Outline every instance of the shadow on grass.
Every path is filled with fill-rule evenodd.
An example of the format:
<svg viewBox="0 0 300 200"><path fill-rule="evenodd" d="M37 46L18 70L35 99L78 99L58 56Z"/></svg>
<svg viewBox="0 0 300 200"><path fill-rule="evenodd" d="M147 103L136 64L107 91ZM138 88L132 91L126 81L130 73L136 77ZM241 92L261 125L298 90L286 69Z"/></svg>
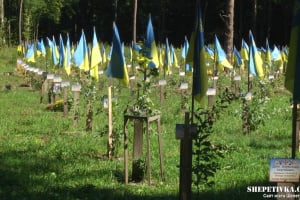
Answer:
<svg viewBox="0 0 300 200"><path fill-rule="evenodd" d="M119 199L126 200L133 200L137 199L148 200L157 199L168 200L179 199L176 193L178 185L172 186L171 193L168 189L168 184L156 187L152 186L135 184L125 185L120 182L112 186L107 185L102 188L93 184L88 183L84 183L84 174L64 174L66 180L76 180L76 184L69 186L60 182L55 182L52 176L55 176L50 172L57 172L63 165L60 160L49 158L42 159L31 157L20 151L12 151L14 152L0 153L0 200L15 200L28 199L32 200L39 199L55 199L60 200L86 199L115 200ZM255 200L264 199L264 193L247 192L247 186L274 186L274 183L258 181L247 185L243 184L235 188L228 188L228 190L223 190L219 191L214 189L198 194L194 193L192 199L211 200ZM118 181L123 179L120 171L118 172L113 172L114 176L112 179L119 179ZM98 176L100 180L99 172L92 171L86 173L86 176ZM101 173L111 173L111 171L104 171L100 169ZM113 180L105 180L108 182Z"/></svg>

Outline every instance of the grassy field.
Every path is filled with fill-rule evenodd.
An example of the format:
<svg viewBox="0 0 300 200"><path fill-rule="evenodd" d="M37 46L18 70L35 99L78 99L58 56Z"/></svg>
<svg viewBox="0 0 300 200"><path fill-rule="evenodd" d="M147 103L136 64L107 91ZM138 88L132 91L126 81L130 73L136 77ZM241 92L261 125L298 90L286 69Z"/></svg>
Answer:
<svg viewBox="0 0 300 200"><path fill-rule="evenodd" d="M102 100L107 94L107 78L103 75L96 91L96 97L93 101L93 132L85 132L86 99L82 91L79 106L79 122L77 126L73 126L73 118L74 111L72 106L68 117L64 117L62 112L48 111L46 99L40 104L40 90L29 87L19 87L24 81L24 77L15 71L17 57L15 49L0 49L0 114L0 199L178 199L179 185L179 140L175 139L175 123L184 123L184 112L181 108L182 103L180 94L176 92L180 79L177 74L168 79L165 102L160 105L158 88L152 88L152 99L157 109L161 111L161 120L166 181L162 182L160 176L157 137L154 126L150 126L151 156L152 166L151 170L152 182L149 186L147 182L124 184L123 143L123 112L128 104L132 102L132 98L129 88L119 87L115 80L114 95L117 99L117 104L113 106L113 119L114 132L117 136L115 154L112 160L107 159L107 111L103 106ZM291 123L292 117L290 105L290 94L285 91L283 84L284 76L280 75L273 85L267 82L268 100L255 109L264 123L257 123L257 128L245 136L242 131L242 102L240 98L233 100L227 107L220 110L218 119L215 121L210 139L214 145L222 145L224 157L219 159L220 168L212 179L216 183L212 186L202 186L199 195L193 186L193 199L229 199L264 199L261 193L247 193L247 186L271 186L277 183L269 183L269 162L271 158L287 158L291 156ZM221 92L226 86L230 87L229 77L223 77L218 83ZM132 149L132 125L129 125L129 148ZM246 82L242 81L242 92L246 91ZM254 91L259 91L259 85L254 84ZM71 77L72 81L76 81L76 77ZM6 72L14 72L10 76Z"/></svg>

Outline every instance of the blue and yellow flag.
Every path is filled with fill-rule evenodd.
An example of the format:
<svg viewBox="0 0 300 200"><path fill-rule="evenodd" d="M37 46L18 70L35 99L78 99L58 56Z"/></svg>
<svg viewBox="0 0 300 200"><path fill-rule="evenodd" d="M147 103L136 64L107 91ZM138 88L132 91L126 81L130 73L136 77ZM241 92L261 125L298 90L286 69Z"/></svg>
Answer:
<svg viewBox="0 0 300 200"><path fill-rule="evenodd" d="M285 83L285 88L290 91L293 95L293 100L296 104L300 102L300 48L300 41L299 37L300 31L300 0L295 0L293 16L292 26L290 38L290 44L288 60L286 72Z"/></svg>
<svg viewBox="0 0 300 200"><path fill-rule="evenodd" d="M227 59L225 51L223 50L218 39L216 35L215 36L215 57L217 65L218 70L223 71L224 69L224 67L231 69L233 68L232 66Z"/></svg>
<svg viewBox="0 0 300 200"><path fill-rule="evenodd" d="M114 21L113 26L113 43L112 48L111 59L108 66L107 72L107 76L110 77L120 79L123 83L123 84L127 86L129 82L129 79L125 61L121 43L118 30L116 25Z"/></svg>
<svg viewBox="0 0 300 200"><path fill-rule="evenodd" d="M266 50L264 60L265 65L267 70L271 71L272 66L271 51L269 44L268 38L266 38Z"/></svg>
<svg viewBox="0 0 300 200"><path fill-rule="evenodd" d="M28 62L35 62L35 47L34 43L31 43L31 45L30 43L27 51L25 55L25 60Z"/></svg>
<svg viewBox="0 0 300 200"><path fill-rule="evenodd" d="M46 51L43 40L42 38L41 40L37 42L37 48L36 46L37 52L37 56L40 56L45 57L46 53Z"/></svg>
<svg viewBox="0 0 300 200"><path fill-rule="evenodd" d="M93 33L93 37L91 53L91 66L90 73L91 77L93 77L97 82L99 78L98 68L98 65L102 62L102 58L98 42L95 28L94 26Z"/></svg>
<svg viewBox="0 0 300 200"><path fill-rule="evenodd" d="M261 57L257 49L254 38L251 31L249 33L250 46L249 57L249 65L250 73L252 73L254 75L260 77L258 78L262 78L264 77L263 62Z"/></svg>
<svg viewBox="0 0 300 200"><path fill-rule="evenodd" d="M169 38L166 38L165 51L163 63L164 63L164 73L168 75L172 74L171 73L171 64L172 66L171 59L171 53L169 44L168 39Z"/></svg>
<svg viewBox="0 0 300 200"><path fill-rule="evenodd" d="M71 52L70 41L69 36L67 33L67 38L65 50L65 54L64 58L63 67L67 74L68 75L70 75L71 71Z"/></svg>
<svg viewBox="0 0 300 200"><path fill-rule="evenodd" d="M247 43L246 43L244 39L242 39L240 53L242 60L243 64L241 65L244 67L248 67L249 55L249 47Z"/></svg>
<svg viewBox="0 0 300 200"><path fill-rule="evenodd" d="M151 15L149 15L149 18L146 33L143 49L144 50L142 50L146 57L151 60L148 65L149 68L157 68L159 67L159 63L157 47L155 41L154 32L151 17Z"/></svg>
<svg viewBox="0 0 300 200"><path fill-rule="evenodd" d="M192 66L193 66L193 77L192 94L193 98L199 102L201 106L204 106L204 98L206 95L207 90L208 86L207 69L205 63L205 56L204 35L202 21L201 7L200 0L197 1L196 10L196 27L194 32L192 33L191 38L189 43L190 45L188 53L186 60L186 62Z"/></svg>
<svg viewBox="0 0 300 200"><path fill-rule="evenodd" d="M74 62L75 66L78 66L81 70L88 71L89 71L89 64L88 49L85 36L83 29L82 31L81 37L80 39L77 47L73 55L72 60Z"/></svg>
<svg viewBox="0 0 300 200"><path fill-rule="evenodd" d="M58 48L56 44L55 38L53 35L51 50L52 56L51 54L52 58L52 63L53 67L56 67L58 65L59 61L59 53Z"/></svg>
<svg viewBox="0 0 300 200"><path fill-rule="evenodd" d="M235 67L241 67L243 63L242 60L241 56L239 52L234 45L232 53L232 62Z"/></svg>
<svg viewBox="0 0 300 200"><path fill-rule="evenodd" d="M59 54L59 67L63 67L64 62L65 58L65 49L63 41L61 34L60 33L59 42L59 46L58 50Z"/></svg>

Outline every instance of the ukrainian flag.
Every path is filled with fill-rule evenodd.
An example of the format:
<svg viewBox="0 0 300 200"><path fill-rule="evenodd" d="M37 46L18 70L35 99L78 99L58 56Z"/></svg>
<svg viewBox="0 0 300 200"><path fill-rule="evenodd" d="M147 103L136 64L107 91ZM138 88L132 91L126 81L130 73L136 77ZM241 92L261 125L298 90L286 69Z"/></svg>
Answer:
<svg viewBox="0 0 300 200"><path fill-rule="evenodd" d="M127 86L129 82L129 79L125 61L121 43L118 30L116 25L117 24L113 23L113 43L112 48L111 59L109 63L107 71L107 75L108 77L117 78L122 80L123 84Z"/></svg>
<svg viewBox="0 0 300 200"><path fill-rule="evenodd" d="M300 100L300 48L300 42L299 38L300 30L300 0L295 0L294 9L294 14L293 18L292 25L290 40L290 44L288 61L287 65L285 81L285 85L286 89L293 93L293 101L299 104Z"/></svg>
<svg viewBox="0 0 300 200"><path fill-rule="evenodd" d="M77 47L73 55L72 59L75 65L79 67L80 69L85 71L89 71L89 62L88 53L88 49L85 36L83 29L82 31L81 37L80 39Z"/></svg>
<svg viewBox="0 0 300 200"><path fill-rule="evenodd" d="M90 74L97 82L99 78L98 70L98 66L102 61L101 53L100 50L97 38L95 27L94 28L93 33L93 37L91 53L91 67Z"/></svg>
<svg viewBox="0 0 300 200"><path fill-rule="evenodd" d="M196 27L194 33L193 31L191 37L190 42L190 46L188 52L187 59L187 63L193 66L193 77L192 94L194 99L199 102L201 106L204 106L204 98L206 95L208 85L207 68L205 64L205 56L204 35L202 21L201 7L200 0L197 1L196 10Z"/></svg>
<svg viewBox="0 0 300 200"><path fill-rule="evenodd" d="M147 58L151 59L151 60L148 65L148 67L153 68L157 68L159 67L159 63L157 47L156 46L154 34L152 22L151 17L149 14L149 18L147 27L145 40L143 50L144 53Z"/></svg>
<svg viewBox="0 0 300 200"><path fill-rule="evenodd" d="M231 64L229 62L226 57L226 53L225 52L222 48L218 39L216 35L215 36L215 56L218 70L223 71L224 69L224 67L231 69L233 68Z"/></svg>
<svg viewBox="0 0 300 200"><path fill-rule="evenodd" d="M66 43L65 54L64 58L63 67L65 70L68 76L69 74L70 76L71 70L71 51L70 42L69 35L67 35L67 39Z"/></svg>
<svg viewBox="0 0 300 200"><path fill-rule="evenodd" d="M35 57L34 53L35 55L35 50L34 43L30 44L27 51L25 56L25 60L28 62L35 62Z"/></svg>
<svg viewBox="0 0 300 200"><path fill-rule="evenodd" d="M254 38L251 31L249 32L250 40L250 47L249 60L250 58L249 65L250 71L253 75L257 76L256 75L260 78L263 78L264 76L263 66L263 62L261 56L260 56L255 43Z"/></svg>

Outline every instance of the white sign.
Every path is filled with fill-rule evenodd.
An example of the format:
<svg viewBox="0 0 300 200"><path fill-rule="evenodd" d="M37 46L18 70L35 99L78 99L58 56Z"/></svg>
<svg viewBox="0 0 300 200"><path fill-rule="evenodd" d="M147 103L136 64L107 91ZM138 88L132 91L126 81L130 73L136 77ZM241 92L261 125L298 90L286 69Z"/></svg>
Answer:
<svg viewBox="0 0 300 200"><path fill-rule="evenodd" d="M282 158L280 159L271 159L270 162L270 174L269 178L270 182L299 182L300 168L300 160L298 159L292 159Z"/></svg>
<svg viewBox="0 0 300 200"><path fill-rule="evenodd" d="M159 80L159 82L158 82L160 86L165 85L167 84L166 80Z"/></svg>
<svg viewBox="0 0 300 200"><path fill-rule="evenodd" d="M184 90L188 89L188 83L184 82L180 84L180 90Z"/></svg>

